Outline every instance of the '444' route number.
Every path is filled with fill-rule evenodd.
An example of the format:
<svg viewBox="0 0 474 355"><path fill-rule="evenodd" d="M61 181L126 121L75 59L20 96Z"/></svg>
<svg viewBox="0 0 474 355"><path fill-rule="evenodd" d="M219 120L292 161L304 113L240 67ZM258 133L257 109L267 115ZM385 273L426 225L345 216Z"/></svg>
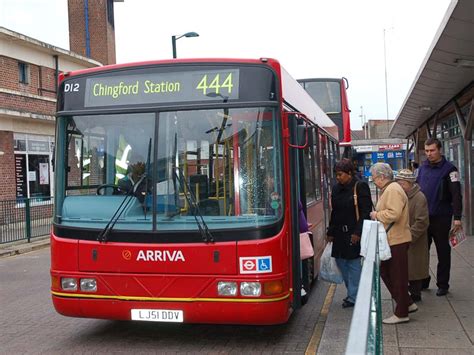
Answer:
<svg viewBox="0 0 474 355"><path fill-rule="evenodd" d="M227 89L227 93L229 96L232 92L233 84L233 77L232 73L229 73L226 78L221 81L221 75L217 73L214 78L212 78L206 74L202 78L198 85L196 87L197 90L202 90L202 95L207 95L208 91L210 92L214 92L219 95L223 89ZM223 74L222 78L224 78Z"/></svg>

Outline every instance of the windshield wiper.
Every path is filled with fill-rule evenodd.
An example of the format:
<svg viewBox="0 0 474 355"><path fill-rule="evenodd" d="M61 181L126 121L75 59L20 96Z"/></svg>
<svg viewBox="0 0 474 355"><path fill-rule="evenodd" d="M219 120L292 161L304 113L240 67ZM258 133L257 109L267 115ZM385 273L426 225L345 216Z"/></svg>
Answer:
<svg viewBox="0 0 474 355"><path fill-rule="evenodd" d="M177 135L175 132L175 147L174 151L175 157L175 165L173 173L174 178L178 180L178 182L183 188L184 195L187 201L189 206L192 208L192 212L200 233L202 238L205 243L214 242L214 239L201 213L193 191L188 183L185 178L181 168L179 168L177 158L178 160L177 147ZM178 191L175 187L175 194ZM187 190L189 194L185 192Z"/></svg>
<svg viewBox="0 0 474 355"><path fill-rule="evenodd" d="M133 198L139 186L145 178L145 192L143 204L144 206L144 216L146 220L147 211L146 200L148 192L148 185L150 165L151 147L151 143L152 139L150 138L148 145L148 154L144 172L137 181L132 185L124 199L119 206L103 230L98 234L97 240L101 242L107 242L108 237L115 225L118 220L133 200Z"/></svg>
<svg viewBox="0 0 474 355"><path fill-rule="evenodd" d="M192 210L193 215L197 225L200 233L204 242L208 243L209 242L214 242L214 239L200 211L199 205L196 201L196 198L189 184L183 176L182 171L179 167L176 167L177 173L175 170L175 175L179 183L183 188L185 197L188 203ZM186 193L186 189L188 192L190 193Z"/></svg>
<svg viewBox="0 0 474 355"><path fill-rule="evenodd" d="M144 175L146 180L145 182L145 186L144 205L144 217L146 221L147 213L147 201L149 176L151 176L150 171L150 166L151 150L151 146L152 138L149 139L148 148L148 152ZM139 181L142 180L141 178Z"/></svg>
<svg viewBox="0 0 474 355"><path fill-rule="evenodd" d="M125 197L110 219L107 224L104 228L99 234L97 238L98 242L106 242L110 233L112 230L114 226L123 213L130 204L131 201L133 201L134 193L133 195L134 188L131 188L130 190Z"/></svg>
<svg viewBox="0 0 474 355"><path fill-rule="evenodd" d="M137 182L132 185L127 194L118 207L102 231L98 234L97 240L101 242L107 242L109 234L110 234L116 223L123 213L134 199L136 191L142 182L144 178L148 180L148 177L146 171L137 181ZM145 205L147 203L144 201Z"/></svg>

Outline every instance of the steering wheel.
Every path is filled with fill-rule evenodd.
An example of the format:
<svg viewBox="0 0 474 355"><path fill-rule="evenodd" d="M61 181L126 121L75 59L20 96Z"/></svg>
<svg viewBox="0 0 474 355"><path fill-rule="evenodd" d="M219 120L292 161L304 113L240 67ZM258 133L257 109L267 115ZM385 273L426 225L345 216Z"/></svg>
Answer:
<svg viewBox="0 0 474 355"><path fill-rule="evenodd" d="M96 192L97 195L105 195L105 189L110 188L114 189L113 190L113 195L118 195L126 193L119 185L111 184L103 184L99 186L98 185Z"/></svg>

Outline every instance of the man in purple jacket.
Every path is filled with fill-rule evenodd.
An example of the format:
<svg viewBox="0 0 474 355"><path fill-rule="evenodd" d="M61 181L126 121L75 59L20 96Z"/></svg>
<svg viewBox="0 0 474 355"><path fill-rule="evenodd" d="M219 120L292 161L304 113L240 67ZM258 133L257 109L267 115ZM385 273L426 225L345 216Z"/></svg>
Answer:
<svg viewBox="0 0 474 355"><path fill-rule="evenodd" d="M451 248L449 244L449 234L451 227L455 230L462 228L461 218L462 216L462 199L459 173L456 167L448 161L441 153L441 142L435 138L429 138L425 143L425 152L427 160L420 166L417 181L428 202L429 212L428 242L430 247L432 241L434 241L438 255L437 276L437 296L443 296L448 294L451 262ZM430 279L424 279L423 288L428 288Z"/></svg>

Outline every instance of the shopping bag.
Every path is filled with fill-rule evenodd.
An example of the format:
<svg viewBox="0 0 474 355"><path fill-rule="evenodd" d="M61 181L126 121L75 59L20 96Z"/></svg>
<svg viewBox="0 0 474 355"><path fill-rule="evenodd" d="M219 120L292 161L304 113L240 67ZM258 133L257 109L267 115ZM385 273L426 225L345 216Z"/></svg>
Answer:
<svg viewBox="0 0 474 355"><path fill-rule="evenodd" d="M336 259L331 256L333 243L331 242L326 245L326 246L321 257L320 264L320 276L322 280L327 281L333 283L339 284L343 283L343 278L341 273L336 263Z"/></svg>
<svg viewBox="0 0 474 355"><path fill-rule="evenodd" d="M368 249L369 245L370 233L372 226L376 226L378 230L378 238L379 258L381 261L385 261L391 259L391 252L390 247L388 243L386 230L381 222L368 220L364 220L362 234L360 243L361 245L360 255L366 258L370 254Z"/></svg>
<svg viewBox="0 0 474 355"><path fill-rule="evenodd" d="M456 247L464 241L466 240L466 237L464 232L463 229L459 228L460 229L454 229L454 228L450 230L449 235L449 243L452 248L454 248Z"/></svg>
<svg viewBox="0 0 474 355"><path fill-rule="evenodd" d="M314 251L308 232L303 232L305 233L300 233L300 256L301 260L303 260L314 256Z"/></svg>
<svg viewBox="0 0 474 355"><path fill-rule="evenodd" d="M369 236L372 223L376 223L370 220L364 220L363 222L363 226L360 244L360 255L365 258L367 257L368 253L368 248Z"/></svg>
<svg viewBox="0 0 474 355"><path fill-rule="evenodd" d="M390 259L391 257L391 252L389 244L387 238L387 234L383 224L380 222L378 222L378 241L379 257L381 261L385 261Z"/></svg>

